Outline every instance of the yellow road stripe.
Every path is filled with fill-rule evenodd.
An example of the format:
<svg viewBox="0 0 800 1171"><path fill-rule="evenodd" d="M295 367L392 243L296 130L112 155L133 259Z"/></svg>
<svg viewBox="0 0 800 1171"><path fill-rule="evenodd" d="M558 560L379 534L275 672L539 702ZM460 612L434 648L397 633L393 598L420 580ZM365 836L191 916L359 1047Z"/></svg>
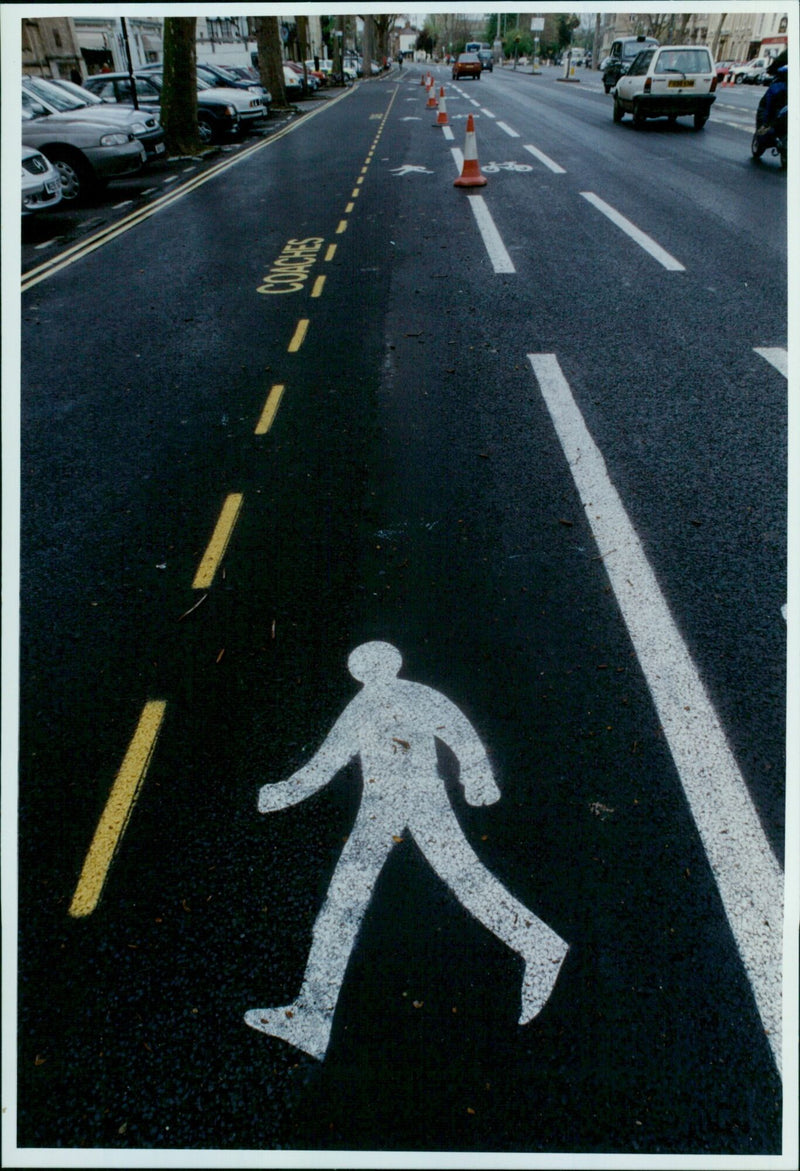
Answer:
<svg viewBox="0 0 800 1171"><path fill-rule="evenodd" d="M260 418L255 430L255 434L260 435L268 432L273 422L285 388L284 384L274 384L271 389L265 404Z"/></svg>
<svg viewBox="0 0 800 1171"><path fill-rule="evenodd" d="M334 244L330 244L325 255L324 260L328 262L332 260L334 256L336 251L337 246L334 242Z"/></svg>
<svg viewBox="0 0 800 1171"><path fill-rule="evenodd" d="M326 275L321 275L316 278L311 293L311 298L317 298L321 295L326 278Z"/></svg>
<svg viewBox="0 0 800 1171"><path fill-rule="evenodd" d="M192 589L206 589L210 587L220 563L224 555L243 502L243 495L234 493L227 496L205 554L198 568L192 585Z"/></svg>
<svg viewBox="0 0 800 1171"><path fill-rule="evenodd" d="M356 187L353 191L351 195L351 199L354 199L358 197L360 193L360 188Z"/></svg>
<svg viewBox="0 0 800 1171"><path fill-rule="evenodd" d="M336 230L336 234L342 234L346 230L347 226L347 220L341 220Z"/></svg>
<svg viewBox="0 0 800 1171"><path fill-rule="evenodd" d="M298 323L297 327L288 347L288 352L293 353L299 350L305 338L309 324L308 319L301 319Z"/></svg>
<svg viewBox="0 0 800 1171"><path fill-rule="evenodd" d="M126 827L151 760L166 709L165 701L158 700L146 702L137 727L108 798L85 859L82 871L69 910L71 917L84 917L92 913L97 905L112 861Z"/></svg>
<svg viewBox="0 0 800 1171"><path fill-rule="evenodd" d="M353 210L354 206L353 202L349 202L346 206L345 208L345 212L346 214L350 214Z"/></svg>

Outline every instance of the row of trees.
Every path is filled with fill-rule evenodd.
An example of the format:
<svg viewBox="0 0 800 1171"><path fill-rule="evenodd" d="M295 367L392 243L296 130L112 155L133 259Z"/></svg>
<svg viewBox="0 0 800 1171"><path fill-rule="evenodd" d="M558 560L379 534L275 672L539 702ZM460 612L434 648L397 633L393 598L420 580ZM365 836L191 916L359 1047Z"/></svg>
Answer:
<svg viewBox="0 0 800 1171"><path fill-rule="evenodd" d="M531 31L531 14L507 15L493 13L488 16L482 29L476 27L475 22L462 14L439 14L428 16L417 39L416 47L430 55L462 52L466 43L473 40L483 41L492 46L499 40L505 57L530 56L535 50L535 34ZM564 12L545 14L544 28L539 35L539 53L543 56L555 56L571 44L574 30L581 24L577 15Z"/></svg>
<svg viewBox="0 0 800 1171"><path fill-rule="evenodd" d="M192 154L200 151L197 118L196 55L196 17L168 17L164 20L163 43L164 83L161 106L161 116L165 131L167 151L171 154ZM272 96L273 108L287 108L283 71L281 32L278 17L264 16L255 19L259 72L263 84ZM365 74L369 76L369 64L375 56L388 56L389 37L397 19L394 14L363 17L362 53L365 64ZM336 75L342 73L346 23L351 17L321 17L323 39L330 51ZM305 63L310 54L308 16L296 16L293 34L293 47L305 72Z"/></svg>

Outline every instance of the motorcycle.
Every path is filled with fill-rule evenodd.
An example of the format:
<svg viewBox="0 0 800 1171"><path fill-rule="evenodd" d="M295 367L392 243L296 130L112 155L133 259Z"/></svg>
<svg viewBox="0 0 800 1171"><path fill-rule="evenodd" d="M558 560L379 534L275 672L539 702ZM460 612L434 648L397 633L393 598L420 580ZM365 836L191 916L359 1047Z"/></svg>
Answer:
<svg viewBox="0 0 800 1171"><path fill-rule="evenodd" d="M779 157L782 169L786 169L787 161L788 104L782 108L772 124L766 124L764 110L766 95L763 96L759 104L756 114L756 129L751 142L751 151L754 159L759 160L766 151L770 150Z"/></svg>

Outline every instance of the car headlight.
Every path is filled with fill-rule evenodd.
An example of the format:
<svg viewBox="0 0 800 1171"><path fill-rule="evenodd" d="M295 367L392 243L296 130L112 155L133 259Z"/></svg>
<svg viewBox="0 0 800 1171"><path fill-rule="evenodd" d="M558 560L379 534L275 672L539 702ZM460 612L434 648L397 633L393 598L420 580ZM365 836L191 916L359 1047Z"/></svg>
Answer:
<svg viewBox="0 0 800 1171"><path fill-rule="evenodd" d="M224 107L224 112L227 116L232 117L237 117L237 112L235 107L229 105Z"/></svg>
<svg viewBox="0 0 800 1171"><path fill-rule="evenodd" d="M100 138L100 144L104 146L121 145L125 145L129 140L127 135L122 133L111 133L105 135Z"/></svg>
<svg viewBox="0 0 800 1171"><path fill-rule="evenodd" d="M138 135L146 133L146 127L144 123L137 122L137 123L132 124L131 129L134 134Z"/></svg>

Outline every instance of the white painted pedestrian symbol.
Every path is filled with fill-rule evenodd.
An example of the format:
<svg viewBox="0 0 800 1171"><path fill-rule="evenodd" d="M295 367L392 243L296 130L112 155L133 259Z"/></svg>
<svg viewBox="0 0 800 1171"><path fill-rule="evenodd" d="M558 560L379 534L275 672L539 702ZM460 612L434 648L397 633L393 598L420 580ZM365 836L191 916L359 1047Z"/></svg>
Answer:
<svg viewBox="0 0 800 1171"><path fill-rule="evenodd" d="M403 660L398 650L387 642L365 642L349 655L349 671L364 687L349 703L314 757L286 781L264 785L259 794L258 809L263 813L284 809L316 793L355 757L359 757L363 784L361 805L352 830L343 849L313 931L312 944L302 985L294 1002L283 1006L247 1011L244 1021L255 1029L284 1040L321 1061L326 1054L336 1006L346 968L379 873L394 845L409 833L431 866L468 912L524 959L519 1025L528 1024L547 1002L569 946L517 899L487 870L464 838L437 769L436 738L448 745L460 763L459 779L470 805L494 804L500 796L485 749L469 722L452 702L428 686L397 678Z"/></svg>
<svg viewBox="0 0 800 1171"><path fill-rule="evenodd" d="M420 165L414 165L406 164L400 167L392 169L392 173L399 176L404 176L412 173L433 174L433 172Z"/></svg>

